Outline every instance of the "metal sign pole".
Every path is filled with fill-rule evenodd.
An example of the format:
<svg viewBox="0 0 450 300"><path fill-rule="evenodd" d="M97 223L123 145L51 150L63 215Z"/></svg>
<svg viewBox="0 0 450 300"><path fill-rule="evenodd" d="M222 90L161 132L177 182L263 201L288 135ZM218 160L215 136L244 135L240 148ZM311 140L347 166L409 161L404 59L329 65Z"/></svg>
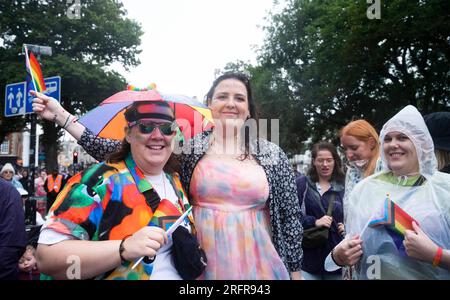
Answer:
<svg viewBox="0 0 450 300"><path fill-rule="evenodd" d="M37 119L36 114L31 114L30 117L31 124L30 133L30 143L29 162L29 166L30 170L29 174L31 175L30 199L35 196L34 195L35 189L34 185L34 181L36 172L35 160L36 142L36 125Z"/></svg>
<svg viewBox="0 0 450 300"><path fill-rule="evenodd" d="M30 107L30 114L31 112L30 119L31 124L30 127L30 146L29 161L29 165L32 183L31 186L31 197L34 197L34 181L37 167L35 163L35 159L37 148L36 150L37 122L37 117L35 113L32 112ZM50 56L52 55L52 48L47 46L27 44L23 46L32 51L36 54L38 62L40 62L41 55L45 55ZM27 88L27 94L29 89ZM27 108L25 105L25 111ZM25 102L26 104L26 99Z"/></svg>
<svg viewBox="0 0 450 300"><path fill-rule="evenodd" d="M32 113L30 117L30 143L29 164L31 179L31 185L29 199L29 204L35 207L32 211L33 216L31 216L32 219L31 224L34 225L36 224L36 213L35 215L36 208L35 189L34 182L36 171L36 166L35 162L36 150L37 121L37 117L35 113ZM37 56L37 60L40 61L41 54L52 56L52 51L51 47L36 45L24 44L24 46L33 51L34 51ZM28 88L27 91L28 94Z"/></svg>

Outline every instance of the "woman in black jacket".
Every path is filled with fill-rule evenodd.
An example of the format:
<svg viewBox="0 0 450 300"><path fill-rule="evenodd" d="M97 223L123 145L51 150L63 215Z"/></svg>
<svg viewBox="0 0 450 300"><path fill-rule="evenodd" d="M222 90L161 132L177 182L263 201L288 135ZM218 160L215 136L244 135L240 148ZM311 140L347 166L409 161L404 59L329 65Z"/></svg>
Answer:
<svg viewBox="0 0 450 300"><path fill-rule="evenodd" d="M316 280L336 280L341 279L340 271L332 272L326 272L324 269L324 261L329 252L342 240L342 236L344 232L343 217L343 208L342 201L344 193L344 188L343 184L345 176L341 168L341 161L334 145L326 142L320 142L312 146L312 162L309 170L307 176L301 176L296 179L298 194L299 199L305 216L302 223L304 230L316 227L322 227L329 228L328 239L319 245L307 245L304 237L303 247L304 255L302 266L302 274L305 279ZM332 211L331 216L327 215L329 208Z"/></svg>

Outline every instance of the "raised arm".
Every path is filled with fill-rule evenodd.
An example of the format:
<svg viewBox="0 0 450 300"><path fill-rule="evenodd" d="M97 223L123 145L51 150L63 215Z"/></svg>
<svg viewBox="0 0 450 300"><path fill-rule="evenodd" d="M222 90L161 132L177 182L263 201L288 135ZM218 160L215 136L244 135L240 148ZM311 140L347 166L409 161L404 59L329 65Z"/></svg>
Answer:
<svg viewBox="0 0 450 300"><path fill-rule="evenodd" d="M46 120L51 121L62 127L74 137L75 139L80 140L82 134L85 128L81 123L76 122L77 118L64 109L59 102L55 99L38 92L32 91L30 92L34 97L32 106L34 112L42 118Z"/></svg>
<svg viewBox="0 0 450 300"><path fill-rule="evenodd" d="M97 160L100 161L104 161L108 154L112 153L118 150L122 142L115 140L102 138L98 137L88 129L86 128L83 132L80 139L77 144L81 145L86 152Z"/></svg>
<svg viewBox="0 0 450 300"><path fill-rule="evenodd" d="M51 121L62 127L74 137L87 153L99 161L103 161L106 157L109 154L116 151L122 143L119 141L101 138L98 137L80 123L76 121L77 118L65 110L57 100L37 92L33 91L31 92L36 98L33 99L33 111L45 120Z"/></svg>

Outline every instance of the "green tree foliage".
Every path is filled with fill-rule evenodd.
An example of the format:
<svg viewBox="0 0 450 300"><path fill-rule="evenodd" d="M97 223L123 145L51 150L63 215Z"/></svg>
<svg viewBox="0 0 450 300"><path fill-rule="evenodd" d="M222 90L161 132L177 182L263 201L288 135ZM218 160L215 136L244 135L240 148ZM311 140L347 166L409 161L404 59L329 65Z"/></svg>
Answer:
<svg viewBox="0 0 450 300"><path fill-rule="evenodd" d="M45 77L58 75L62 77L62 92L63 106L71 112L85 112L99 104L102 100L116 92L125 88L126 83L123 77L111 69L111 63L118 62L127 69L140 63L136 56L141 52L138 48L141 43L140 39L143 33L138 23L126 17L127 13L122 4L116 0L86 0L80 1L79 17L69 10L71 5L65 1L15 0L15 1L0 1L0 37L3 42L0 47L0 94L4 94L4 84L26 80L25 59L21 49L24 43L50 46L53 50L53 57L41 56L41 67ZM46 148L46 165L51 168L57 160L57 138L59 129L48 122L44 122L44 144ZM0 143L8 132L20 130L25 124L25 117L5 118L1 116ZM4 112L3 101L0 106L1 111Z"/></svg>
<svg viewBox="0 0 450 300"><path fill-rule="evenodd" d="M285 121L289 134L282 139L281 144L288 146L287 150L298 151L298 142L304 140L306 136L313 136L313 142L325 138L336 139L337 131L351 119L366 118L379 129L386 120L407 104L415 105L423 113L450 109L450 2L446 0L381 0L381 19L370 19L366 16L369 5L366 1L354 0L286 0L279 4L273 13L269 16L270 24L265 27L266 41L260 50L258 67L249 68L256 81L257 94L265 105L272 103L265 110L269 117L279 117Z"/></svg>

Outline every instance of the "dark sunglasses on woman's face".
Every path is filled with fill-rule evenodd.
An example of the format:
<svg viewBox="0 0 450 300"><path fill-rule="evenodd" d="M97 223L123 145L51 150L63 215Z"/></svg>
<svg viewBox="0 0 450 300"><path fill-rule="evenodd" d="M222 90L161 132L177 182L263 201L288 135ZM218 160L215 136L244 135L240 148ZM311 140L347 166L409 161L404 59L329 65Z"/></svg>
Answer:
<svg viewBox="0 0 450 300"><path fill-rule="evenodd" d="M138 126L140 133L145 134L150 134L152 133L154 129L158 128L163 135L170 136L174 134L176 130L177 126L175 122L158 124L159 123L144 121L135 121L137 122L132 122L129 124L129 128L135 125L139 125Z"/></svg>

